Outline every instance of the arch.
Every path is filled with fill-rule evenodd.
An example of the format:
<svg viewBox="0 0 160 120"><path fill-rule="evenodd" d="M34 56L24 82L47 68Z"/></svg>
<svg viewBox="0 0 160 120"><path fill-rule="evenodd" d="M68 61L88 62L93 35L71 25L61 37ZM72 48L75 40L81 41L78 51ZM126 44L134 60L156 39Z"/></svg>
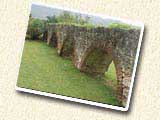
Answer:
<svg viewBox="0 0 160 120"><path fill-rule="evenodd" d="M56 32L48 31L47 40L47 44L53 46L53 47L57 47L57 33Z"/></svg>
<svg viewBox="0 0 160 120"><path fill-rule="evenodd" d="M104 75L104 74L108 69L108 68L111 63L113 59L112 55L107 53L107 52L100 48L94 47L90 47L92 48L87 48L89 49L85 52L84 56L82 56L81 66L80 69L81 71L89 73L93 75Z"/></svg>
<svg viewBox="0 0 160 120"><path fill-rule="evenodd" d="M66 37L68 38L64 39L61 49L59 55L62 56L69 58L73 56L73 41L70 37Z"/></svg>
<svg viewBox="0 0 160 120"><path fill-rule="evenodd" d="M117 90L117 97L120 103L124 106L126 105L128 99L129 89L129 88L131 84L131 75L134 63L135 56L137 47L140 30L127 30L112 28L113 29L107 28L100 28L102 29L94 28L90 29L72 26L62 25L52 25L49 27L47 43L51 43L52 37L54 30L56 33L58 54L62 56L65 56L69 54L70 55L74 57L74 63L77 69L81 71L95 75L103 75L108 68L112 61L114 62L116 70L117 81L118 85ZM94 58L94 55L100 57ZM68 45L72 45L69 48Z"/></svg>
<svg viewBox="0 0 160 120"><path fill-rule="evenodd" d="M131 79L130 77L132 72L131 67L126 63L129 63L125 61L129 61L131 60L125 57L119 56L119 54L115 54L115 52L113 52L108 49L103 49L100 47L89 47L85 52L84 50L84 55L82 56L80 61L79 66L77 66L78 69L83 72L91 74L95 76L98 75L102 76L107 72L109 67L112 62L113 61L115 68L116 72L117 88L117 98L119 102L122 106L124 106L126 105L129 92L130 83ZM111 52L108 52L109 51Z"/></svg>

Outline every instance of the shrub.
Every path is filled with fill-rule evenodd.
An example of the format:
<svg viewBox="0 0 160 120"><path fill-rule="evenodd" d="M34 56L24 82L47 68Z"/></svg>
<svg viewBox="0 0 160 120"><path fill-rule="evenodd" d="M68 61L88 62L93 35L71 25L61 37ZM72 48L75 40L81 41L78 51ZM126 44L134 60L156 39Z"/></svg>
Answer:
<svg viewBox="0 0 160 120"><path fill-rule="evenodd" d="M134 29L138 28L138 27L131 25L123 23L112 23L107 26L110 28L117 28L130 30L128 29Z"/></svg>
<svg viewBox="0 0 160 120"><path fill-rule="evenodd" d="M45 22L50 23L57 23L58 21L56 17L57 16L47 16L47 21Z"/></svg>
<svg viewBox="0 0 160 120"><path fill-rule="evenodd" d="M78 24L82 25L87 24L90 18L88 17L83 17L80 15L78 15L72 14L66 11L62 12L60 15L56 16L48 16L47 18L47 22L50 23L63 23L74 24Z"/></svg>
<svg viewBox="0 0 160 120"><path fill-rule="evenodd" d="M44 21L42 20L30 17L29 22L27 33L28 35L26 36L30 36L30 39L35 40L40 38L40 35L41 37L44 32L45 28Z"/></svg>

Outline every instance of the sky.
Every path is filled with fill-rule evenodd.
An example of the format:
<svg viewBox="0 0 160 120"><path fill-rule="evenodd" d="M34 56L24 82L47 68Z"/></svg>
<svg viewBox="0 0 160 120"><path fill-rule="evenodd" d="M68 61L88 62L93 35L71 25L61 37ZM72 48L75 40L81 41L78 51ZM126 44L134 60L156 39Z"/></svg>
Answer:
<svg viewBox="0 0 160 120"><path fill-rule="evenodd" d="M54 7L50 8L52 7L48 7L40 5L32 4L31 11L32 17L41 19L45 19L48 17L46 16L51 16L55 15L56 16L60 15L64 10L55 8ZM99 24L107 26L109 24L114 22L118 22L118 21L110 19L105 19L95 16L90 16L89 15L90 19L89 21L93 24ZM85 14L75 13L70 11L71 14L78 14L82 16L83 17L89 16Z"/></svg>

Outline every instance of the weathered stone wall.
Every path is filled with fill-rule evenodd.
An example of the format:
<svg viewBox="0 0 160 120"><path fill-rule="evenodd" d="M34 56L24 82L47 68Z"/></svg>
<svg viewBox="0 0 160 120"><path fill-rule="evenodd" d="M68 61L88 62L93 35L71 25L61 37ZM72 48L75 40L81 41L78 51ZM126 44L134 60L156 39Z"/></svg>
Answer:
<svg viewBox="0 0 160 120"><path fill-rule="evenodd" d="M131 79L134 62L140 33L140 30L136 29L132 29L128 30L116 28L106 28L102 27L90 28L79 26L69 25L65 25L53 24L48 26L48 38L47 43L57 47L59 55L66 57L72 57L75 65L75 67L84 72L86 72L95 75L99 74L102 75L107 71L110 64L113 61L115 65L117 77L118 84L117 93L117 97L120 103L122 103L124 107L125 106L127 101Z"/></svg>

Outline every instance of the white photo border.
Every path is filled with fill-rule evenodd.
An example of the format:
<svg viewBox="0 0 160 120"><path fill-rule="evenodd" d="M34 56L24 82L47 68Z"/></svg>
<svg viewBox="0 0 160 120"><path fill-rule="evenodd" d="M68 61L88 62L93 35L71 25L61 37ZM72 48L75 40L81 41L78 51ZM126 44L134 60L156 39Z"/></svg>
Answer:
<svg viewBox="0 0 160 120"><path fill-rule="evenodd" d="M134 22L130 20L118 18L119 17L113 17L100 14L93 14L85 12L83 12L78 10L66 8L55 5L50 5L43 3L36 2L32 2L31 5L31 7L34 3L34 5L38 5L52 8L56 8L59 9L76 13L84 14L86 15L100 17L105 19L109 18L108 19L118 20L124 23L135 25L141 27L141 30L138 45L135 59L134 64L131 80L131 84L130 86L129 95L127 101L126 107L123 107L115 106L107 104L95 102L81 99L77 98L69 97L67 96L59 95L51 93L43 92L20 87L17 86L17 84L16 82L15 89L18 91L29 93L35 94L37 95L41 95L45 96L50 97L61 99L75 102L80 103L96 106L100 107L113 109L116 110L124 111L128 111L130 103L133 87L136 71L137 66L138 62L138 60L140 52L141 45L143 36L144 28L144 24L142 22L134 21ZM25 38L23 41L23 47L22 49L24 48ZM22 50L21 57L21 58L20 62L22 59L23 50ZM20 69L20 63L19 65L19 71ZM31 13L31 9L30 7L30 11ZM18 78L17 81L18 83Z"/></svg>

